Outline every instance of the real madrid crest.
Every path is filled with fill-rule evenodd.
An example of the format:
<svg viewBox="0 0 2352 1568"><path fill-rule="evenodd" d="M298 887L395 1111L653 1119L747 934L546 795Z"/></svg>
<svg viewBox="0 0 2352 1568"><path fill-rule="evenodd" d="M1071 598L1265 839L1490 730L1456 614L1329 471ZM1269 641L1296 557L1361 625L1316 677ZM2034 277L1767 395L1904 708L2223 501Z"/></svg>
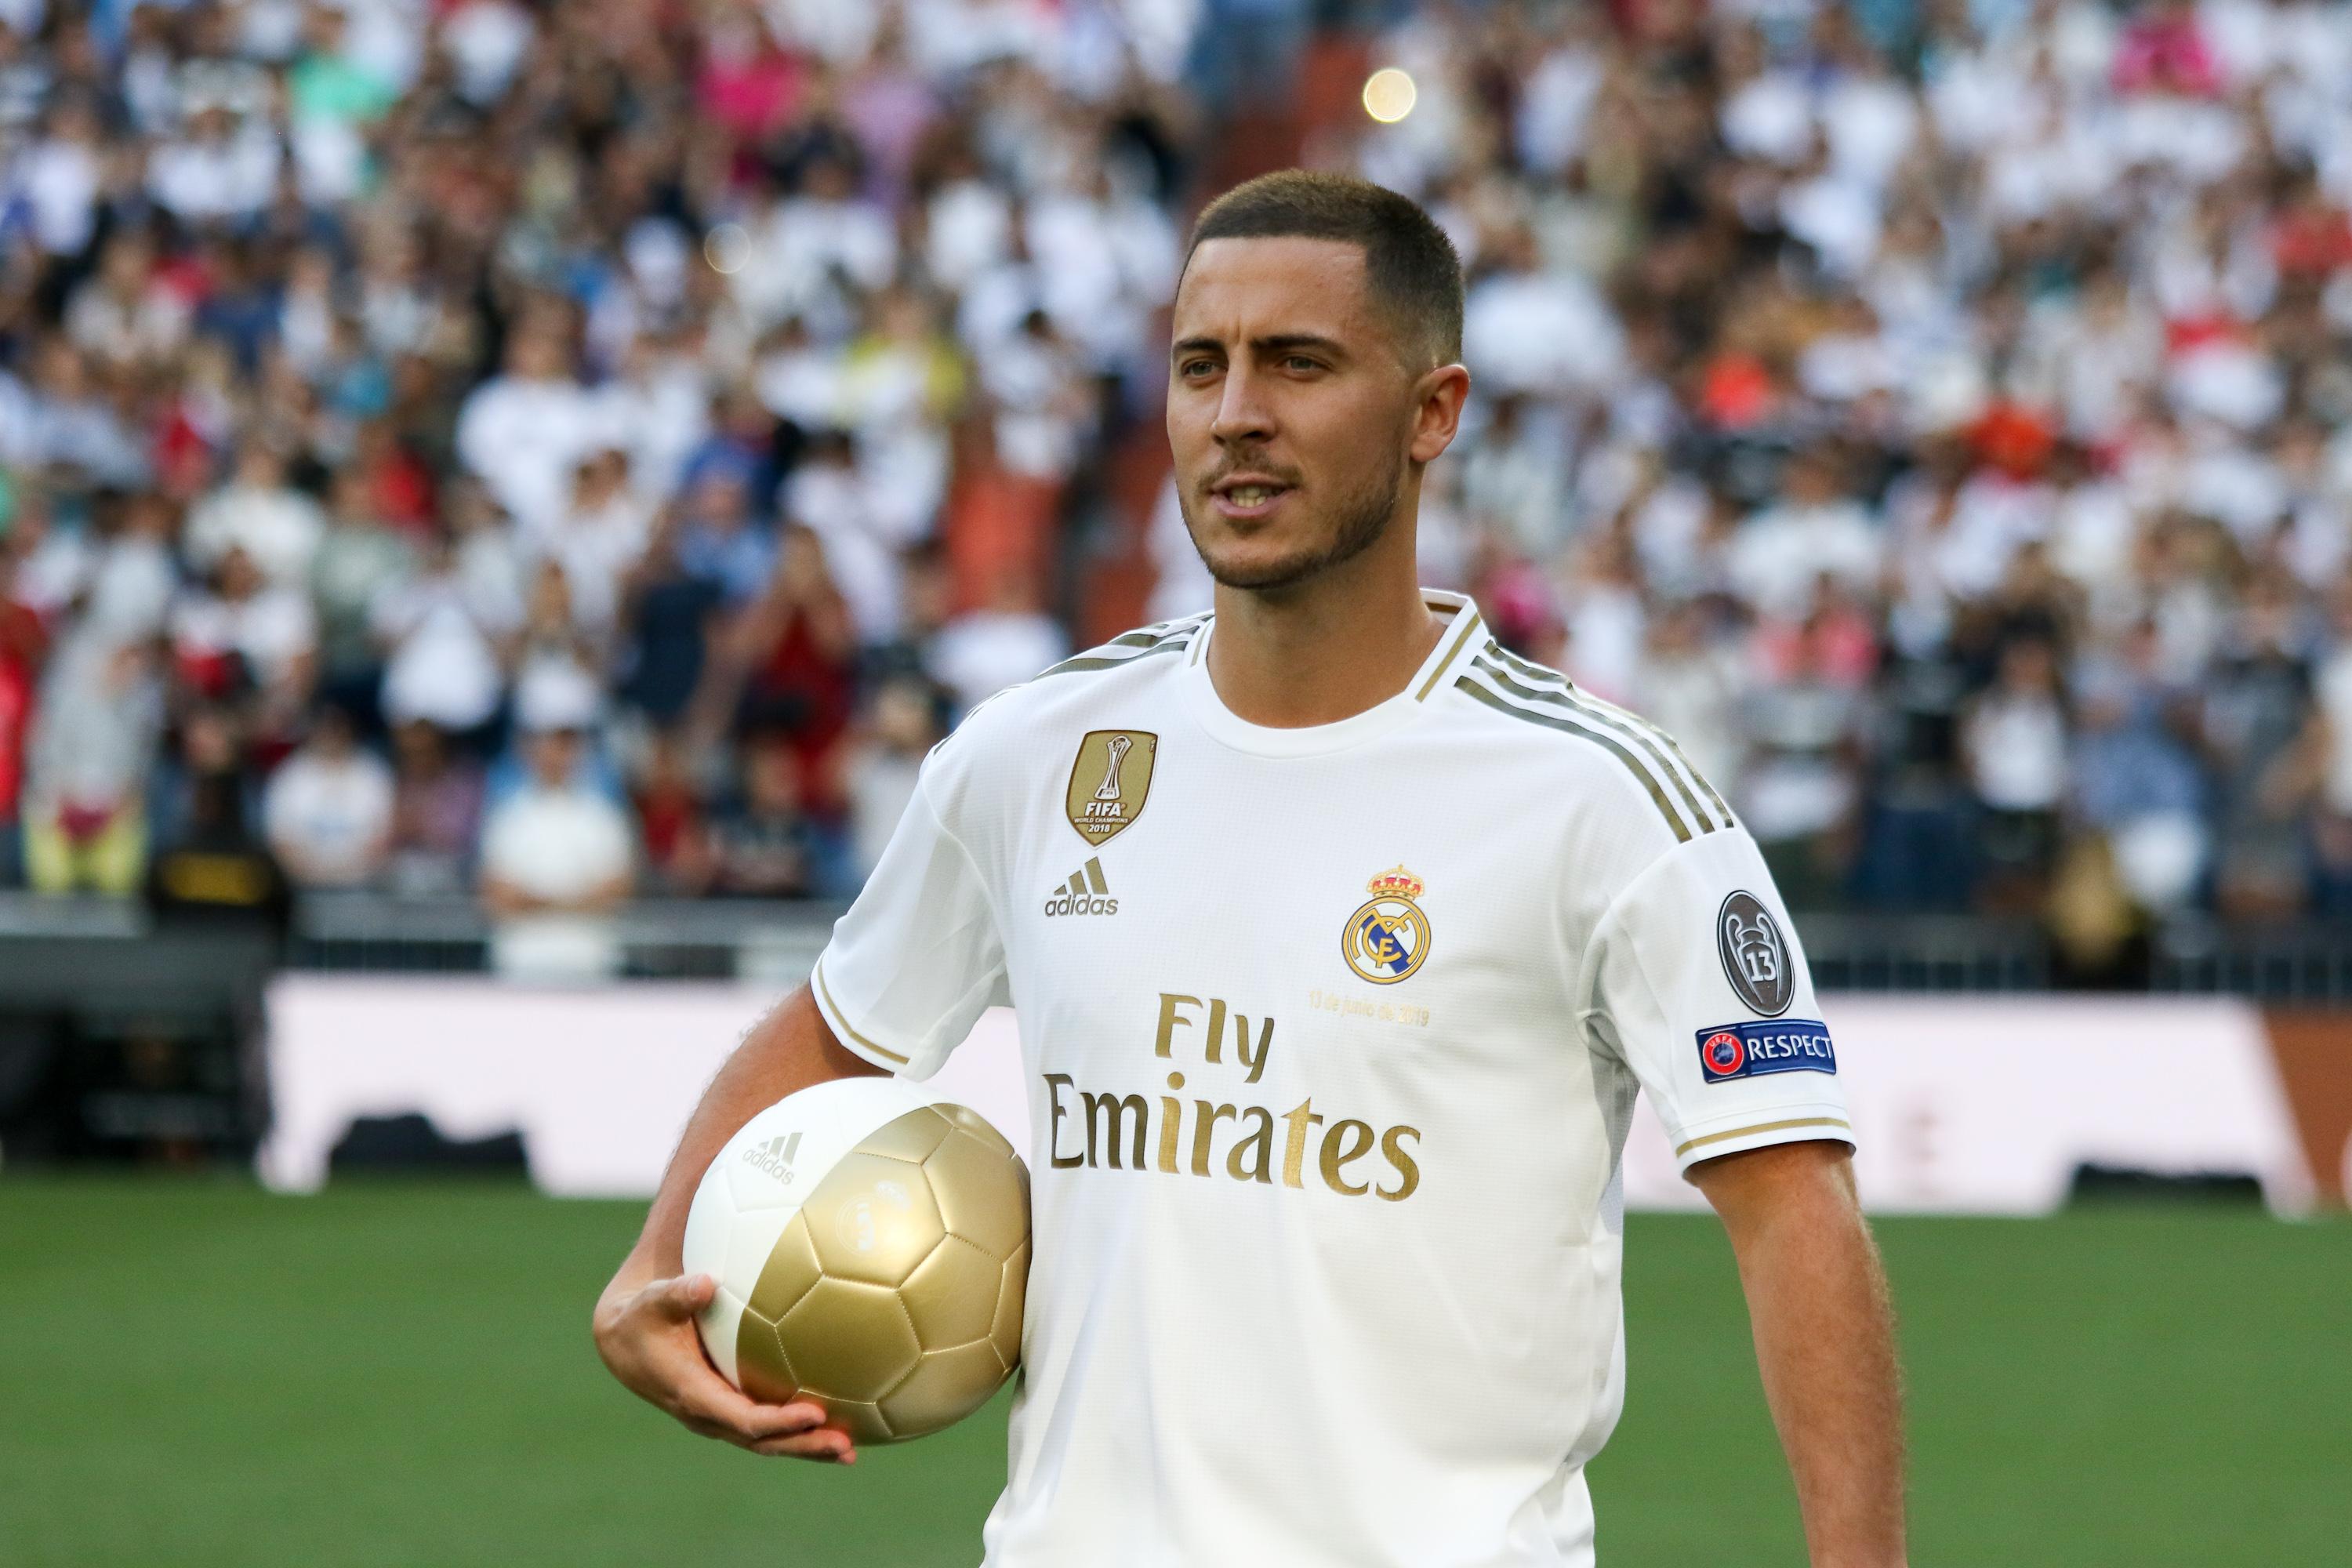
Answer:
<svg viewBox="0 0 2352 1568"><path fill-rule="evenodd" d="M1092 846L1100 846L1135 822L1146 804L1156 761L1157 735L1149 731L1099 731L1087 733L1080 743L1067 785L1066 803L1067 819L1074 829Z"/></svg>
<svg viewBox="0 0 2352 1568"><path fill-rule="evenodd" d="M1370 879L1367 889L1374 896L1349 916L1342 933L1342 954L1358 976L1377 984L1400 983L1415 973L1426 958L1432 939L1429 921L1415 901L1425 889L1423 881L1401 865Z"/></svg>

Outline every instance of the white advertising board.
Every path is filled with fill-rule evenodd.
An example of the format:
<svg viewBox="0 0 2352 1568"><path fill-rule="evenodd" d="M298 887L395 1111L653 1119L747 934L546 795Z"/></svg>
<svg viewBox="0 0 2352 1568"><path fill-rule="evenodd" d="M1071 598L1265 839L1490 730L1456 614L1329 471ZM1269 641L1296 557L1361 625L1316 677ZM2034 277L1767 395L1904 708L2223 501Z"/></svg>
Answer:
<svg viewBox="0 0 2352 1568"><path fill-rule="evenodd" d="M2078 1167L2089 1163L2176 1174L2226 1173L2255 1176L2274 1210L2294 1215L2313 1206L2315 1187L2257 1009L2229 999L1847 996L1823 999L1861 1144L1855 1170L1865 1203L1875 1211L2034 1215L2062 1205ZM475 978L389 979L293 974L274 982L268 1005L273 1130L258 1158L262 1179L281 1191L314 1190L325 1180L331 1151L356 1118L420 1112L452 1139L520 1131L535 1184L554 1194L636 1196L649 1194L704 1085L775 994L732 984L641 984L582 990L538 990ZM1011 1013L991 1013L928 1089L978 1109L1023 1149L1030 1147L1031 1094ZM1677 1173L1663 1130L1641 1110L1623 1157L1627 1203L1633 1208L1696 1208L1703 1200Z"/></svg>

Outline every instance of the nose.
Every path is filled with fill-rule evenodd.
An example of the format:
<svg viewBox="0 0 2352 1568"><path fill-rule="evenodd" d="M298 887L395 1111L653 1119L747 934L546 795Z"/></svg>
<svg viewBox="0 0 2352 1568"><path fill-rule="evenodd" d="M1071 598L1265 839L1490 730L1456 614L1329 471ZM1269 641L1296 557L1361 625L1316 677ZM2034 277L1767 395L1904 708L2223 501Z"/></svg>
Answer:
<svg viewBox="0 0 2352 1568"><path fill-rule="evenodd" d="M1245 364L1231 367L1223 379L1217 408L1211 433L1221 445L1262 442L1271 438L1275 432L1275 421L1261 382Z"/></svg>

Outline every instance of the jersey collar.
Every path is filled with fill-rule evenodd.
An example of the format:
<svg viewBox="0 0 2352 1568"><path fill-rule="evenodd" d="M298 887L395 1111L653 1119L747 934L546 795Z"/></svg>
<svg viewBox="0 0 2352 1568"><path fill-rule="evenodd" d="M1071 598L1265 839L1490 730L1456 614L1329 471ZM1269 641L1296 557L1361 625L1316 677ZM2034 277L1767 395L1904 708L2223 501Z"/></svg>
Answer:
<svg viewBox="0 0 2352 1568"><path fill-rule="evenodd" d="M1253 724L1231 713L1216 692L1208 672L1207 651L1215 628L1214 616L1209 617L1185 654L1180 679L1191 713L1213 737L1235 750L1272 757L1307 756L1337 752L1393 731L1418 717L1441 692L1449 671L1463 664L1484 640L1483 623L1473 603L1465 595L1426 588L1422 591L1425 605L1446 621L1433 649L1400 692L1370 708L1331 724L1292 728L1272 728Z"/></svg>

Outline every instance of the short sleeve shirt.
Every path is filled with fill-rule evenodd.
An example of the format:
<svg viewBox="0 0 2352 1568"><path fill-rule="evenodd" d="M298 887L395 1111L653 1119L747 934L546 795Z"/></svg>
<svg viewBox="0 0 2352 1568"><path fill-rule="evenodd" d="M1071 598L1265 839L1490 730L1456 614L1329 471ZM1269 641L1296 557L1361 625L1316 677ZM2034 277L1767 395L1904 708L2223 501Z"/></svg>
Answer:
<svg viewBox="0 0 2352 1568"><path fill-rule="evenodd" d="M1581 1470L1613 1426L1622 1392L1619 1160L1635 1094L1649 1093L1685 1163L1801 1138L1852 1140L1833 1056L1790 925L1750 836L1664 734L1496 646L1466 602L1430 594L1442 634L1404 691L1340 723L1289 731L1253 726L1223 707L1206 668L1213 618L1192 616L1118 638L986 703L929 758L900 827L818 963L812 986L829 1025L849 1048L913 1079L931 1075L992 1004L1017 1009L1032 1124L1034 1255L1008 1485L985 1530L994 1568L1280 1562L1291 1568L1589 1564L1593 1528Z"/></svg>

